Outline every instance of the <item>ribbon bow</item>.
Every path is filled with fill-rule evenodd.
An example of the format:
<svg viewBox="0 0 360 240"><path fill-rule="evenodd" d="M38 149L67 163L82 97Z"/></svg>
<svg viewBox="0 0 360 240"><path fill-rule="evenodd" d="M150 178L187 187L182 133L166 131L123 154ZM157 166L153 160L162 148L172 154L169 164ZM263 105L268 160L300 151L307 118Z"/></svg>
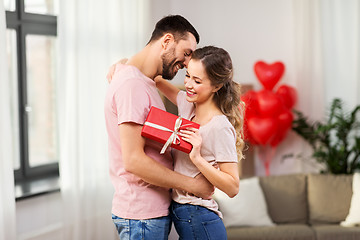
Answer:
<svg viewBox="0 0 360 240"><path fill-rule="evenodd" d="M173 132L172 133L166 142L163 146L160 152L160 154L164 154L169 145L174 144L178 145L179 143L180 145L180 137L178 136L178 132L180 129L182 121L182 117L178 117L175 122L174 129L174 130L169 129L160 125L149 122L146 122L143 124L160 130L161 130L169 132Z"/></svg>

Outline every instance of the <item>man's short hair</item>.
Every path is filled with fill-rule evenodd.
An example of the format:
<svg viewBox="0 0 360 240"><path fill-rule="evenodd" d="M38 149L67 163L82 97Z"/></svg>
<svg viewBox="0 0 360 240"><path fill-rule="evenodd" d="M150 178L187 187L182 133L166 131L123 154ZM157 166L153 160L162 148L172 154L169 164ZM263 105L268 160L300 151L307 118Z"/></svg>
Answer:
<svg viewBox="0 0 360 240"><path fill-rule="evenodd" d="M198 33L194 27L192 26L190 22L183 17L179 15L168 15L157 22L157 23L150 39L148 43L148 44L153 41L160 39L164 34L169 33L173 34L176 42L180 39L187 39L188 35L188 33L191 33L195 38L197 43L199 43L200 37Z"/></svg>

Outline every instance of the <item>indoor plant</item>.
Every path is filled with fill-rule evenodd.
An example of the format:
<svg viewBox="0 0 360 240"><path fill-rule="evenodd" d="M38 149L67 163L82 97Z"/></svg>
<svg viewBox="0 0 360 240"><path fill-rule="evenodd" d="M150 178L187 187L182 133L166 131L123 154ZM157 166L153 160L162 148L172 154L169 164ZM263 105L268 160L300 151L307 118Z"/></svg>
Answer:
<svg viewBox="0 0 360 240"><path fill-rule="evenodd" d="M331 106L327 122L311 121L300 112L295 110L294 112L295 116L292 126L292 129L307 141L312 147L314 151L312 156L319 162L325 164L326 169L323 171L335 174L351 174L360 169L360 118L359 114L360 110L360 105L356 106L352 112L346 112L343 108L343 102L339 99L334 99Z"/></svg>

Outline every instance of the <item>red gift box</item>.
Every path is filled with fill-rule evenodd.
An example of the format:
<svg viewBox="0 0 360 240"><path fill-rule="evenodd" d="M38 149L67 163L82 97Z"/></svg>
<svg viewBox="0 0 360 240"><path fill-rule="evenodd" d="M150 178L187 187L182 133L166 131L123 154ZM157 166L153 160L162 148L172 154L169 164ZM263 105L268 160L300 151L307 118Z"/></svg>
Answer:
<svg viewBox="0 0 360 240"><path fill-rule="evenodd" d="M164 144L163 148L160 153L163 154L168 146L170 146L186 153L190 153L192 146L191 144L181 139L178 135L178 131L182 129L186 129L188 127L193 127L199 129L200 125L198 124L165 111L155 107L151 107L150 111L143 126L141 134L142 136L156 141L160 143Z"/></svg>

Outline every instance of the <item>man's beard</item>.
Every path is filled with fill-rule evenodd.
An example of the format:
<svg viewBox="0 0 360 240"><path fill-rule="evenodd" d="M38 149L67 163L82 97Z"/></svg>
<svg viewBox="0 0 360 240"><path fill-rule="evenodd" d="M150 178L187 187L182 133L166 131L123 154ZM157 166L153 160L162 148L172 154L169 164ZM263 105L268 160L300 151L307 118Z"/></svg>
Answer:
<svg viewBox="0 0 360 240"><path fill-rule="evenodd" d="M177 72L174 69L176 59L174 58L175 54L175 48L172 48L167 52L162 55L162 60L163 64L162 75L163 78L168 80L172 80L175 76Z"/></svg>

